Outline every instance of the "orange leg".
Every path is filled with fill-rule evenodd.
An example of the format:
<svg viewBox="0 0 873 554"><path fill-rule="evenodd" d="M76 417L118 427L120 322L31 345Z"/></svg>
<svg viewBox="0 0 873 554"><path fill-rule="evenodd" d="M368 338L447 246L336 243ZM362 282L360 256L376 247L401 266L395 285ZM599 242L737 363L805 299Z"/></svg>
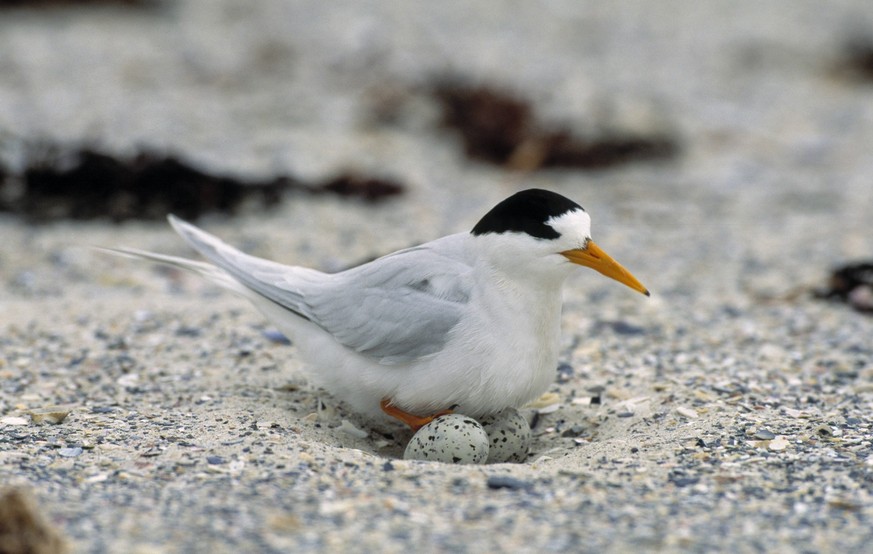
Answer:
<svg viewBox="0 0 873 554"><path fill-rule="evenodd" d="M408 425L413 431L417 431L421 428L440 416L453 413L453 409L444 410L429 416L422 417L410 414L390 404L390 400L386 398L380 401L380 408L387 414L395 418Z"/></svg>

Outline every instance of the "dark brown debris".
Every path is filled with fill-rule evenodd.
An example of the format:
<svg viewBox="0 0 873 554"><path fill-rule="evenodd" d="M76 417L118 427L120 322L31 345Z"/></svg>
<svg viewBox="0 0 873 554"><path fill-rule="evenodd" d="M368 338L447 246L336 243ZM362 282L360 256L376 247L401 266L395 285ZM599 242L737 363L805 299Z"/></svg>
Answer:
<svg viewBox="0 0 873 554"><path fill-rule="evenodd" d="M64 219L85 220L106 216L115 221L131 219L160 219L170 212L191 220L209 212L233 213L243 200L256 197L267 208L279 202L281 193L288 185L287 178L281 177L269 182L246 182L225 176L210 175L174 157L143 153L129 160L119 159L106 154L87 149L73 153L73 163L64 163L59 156L49 155L28 166L20 177L22 192L12 199L0 201L0 210L18 213L33 221Z"/></svg>
<svg viewBox="0 0 873 554"><path fill-rule="evenodd" d="M13 488L0 492L0 552L7 554L61 554L67 551L66 545L52 525L40 514L29 497L21 489Z"/></svg>
<svg viewBox="0 0 873 554"><path fill-rule="evenodd" d="M848 304L858 312L873 315L873 261L866 261L840 266L832 271L826 288L814 291L814 295L818 298L844 302Z"/></svg>
<svg viewBox="0 0 873 554"><path fill-rule="evenodd" d="M641 160L670 159L679 151L676 139L666 135L636 136L617 132L590 138L582 138L566 127L550 128L539 121L530 103L519 97L497 88L486 86L472 86L446 81L435 86L433 92L442 107L442 123L445 127L456 130L461 134L466 154L471 158L515 169L530 170L545 168L602 169Z"/></svg>
<svg viewBox="0 0 873 554"><path fill-rule="evenodd" d="M521 145L536 131L533 127L534 119L531 106L522 100L503 92L485 87L468 87L460 85L444 84L436 87L434 93L441 104L443 116L442 123L448 128L454 129L461 133L464 143L466 153L469 157L498 164L506 164Z"/></svg>
<svg viewBox="0 0 873 554"><path fill-rule="evenodd" d="M117 222L129 219L162 220L169 212L191 220L207 213L235 214L243 205L254 204L263 209L274 207L291 191L312 194L333 194L373 203L401 194L406 190L403 184L386 179L347 172L321 183L305 183L292 176L284 175L261 181L246 181L231 176L211 174L175 157L143 152L128 160L90 149L65 153L57 146L39 148L44 154L35 156L19 176L0 166L0 210L21 215L34 223L62 219L85 220L106 217Z"/></svg>
<svg viewBox="0 0 873 554"><path fill-rule="evenodd" d="M384 178L372 177L351 172L345 172L315 187L314 189L346 197L354 197L372 203L380 201L388 197L400 195L405 191L405 186L395 181Z"/></svg>
<svg viewBox="0 0 873 554"><path fill-rule="evenodd" d="M0 8L35 8L44 7L67 6L106 5L118 5L135 7L139 7L159 4L161 0L0 0Z"/></svg>
<svg viewBox="0 0 873 554"><path fill-rule="evenodd" d="M873 36L859 35L847 40L839 67L843 72L856 79L869 82L873 82Z"/></svg>

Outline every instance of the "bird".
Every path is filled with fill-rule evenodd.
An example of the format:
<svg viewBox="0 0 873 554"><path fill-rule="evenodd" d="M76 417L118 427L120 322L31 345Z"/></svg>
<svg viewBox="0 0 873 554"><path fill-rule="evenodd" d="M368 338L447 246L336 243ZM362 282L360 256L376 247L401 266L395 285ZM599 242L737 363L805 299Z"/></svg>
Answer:
<svg viewBox="0 0 873 554"><path fill-rule="evenodd" d="M496 414L507 408L519 408L542 395L557 376L564 283L578 265L588 267L649 297L649 291L628 271L592 241L590 216L579 204L553 191L527 188L504 199L484 215L469 232L461 232L398 251L339 272L328 273L309 268L285 265L244 253L199 228L172 215L167 217L173 228L206 262L129 248L103 249L113 253L171 265L194 273L249 300L270 321L295 344L313 382L375 425L400 421L416 431L439 415L454 411L475 418Z"/></svg>

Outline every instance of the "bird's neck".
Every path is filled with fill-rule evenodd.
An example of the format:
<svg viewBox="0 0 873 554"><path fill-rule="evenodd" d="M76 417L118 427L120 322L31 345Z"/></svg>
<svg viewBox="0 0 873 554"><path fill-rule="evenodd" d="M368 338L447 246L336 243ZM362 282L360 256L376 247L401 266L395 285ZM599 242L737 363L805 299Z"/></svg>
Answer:
<svg viewBox="0 0 873 554"><path fill-rule="evenodd" d="M526 327L528 332L541 339L556 340L560 330L560 318L562 303L562 286L565 279L563 275L552 276L544 279L542 275L532 278L520 277L516 275L507 275L493 268L483 274L486 281L479 289L485 295L481 300L488 310L516 326Z"/></svg>
<svg viewBox="0 0 873 554"><path fill-rule="evenodd" d="M530 337L533 342L529 346L557 346L560 339L560 321L563 283L570 274L570 264L555 265L550 259L538 264L523 259L527 252L512 250L512 244L494 244L482 242L486 247L475 253L475 277L479 282L475 289L482 297L477 300L477 304L494 327L506 326L509 335ZM522 263L511 263L520 259ZM524 330L524 336L517 331Z"/></svg>
<svg viewBox="0 0 873 554"><path fill-rule="evenodd" d="M547 283L513 279L493 273L476 289L480 296L477 305L483 328L492 338L493 348L491 362L501 368L500 375L512 383L512 403L519 405L531 400L543 392L554 379L560 345L561 330L562 280Z"/></svg>

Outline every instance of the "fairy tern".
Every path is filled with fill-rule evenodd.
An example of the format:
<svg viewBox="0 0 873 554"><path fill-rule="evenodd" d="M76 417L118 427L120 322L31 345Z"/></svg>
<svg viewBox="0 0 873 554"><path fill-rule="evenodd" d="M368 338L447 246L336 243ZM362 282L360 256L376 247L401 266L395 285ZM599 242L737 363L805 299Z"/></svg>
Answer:
<svg viewBox="0 0 873 554"><path fill-rule="evenodd" d="M589 215L578 203L548 190L530 189L519 192L498 203L468 232L454 234L391 254L341 272L326 273L309 268L285 265L245 254L204 231L173 216L167 217L175 230L210 263L132 249L108 249L115 253L165 263L193 272L248 299L296 345L315 382L364 416L383 423L387 414L415 428L452 409L474 418L521 406L541 395L555 378L559 346L563 283L576 265L589 267L648 296L647 288L591 240Z"/></svg>

